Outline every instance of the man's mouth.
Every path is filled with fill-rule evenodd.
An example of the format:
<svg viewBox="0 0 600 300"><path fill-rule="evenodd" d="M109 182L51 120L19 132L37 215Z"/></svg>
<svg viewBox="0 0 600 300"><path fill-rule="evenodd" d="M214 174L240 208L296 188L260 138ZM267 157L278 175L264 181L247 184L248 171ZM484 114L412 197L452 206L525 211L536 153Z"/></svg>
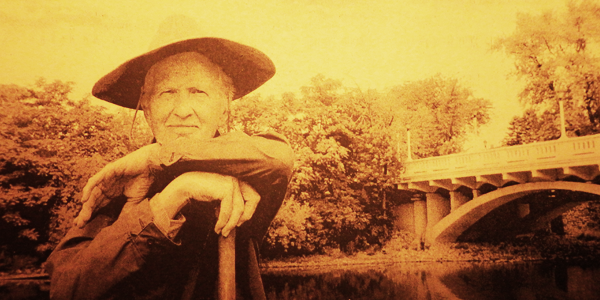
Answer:
<svg viewBox="0 0 600 300"><path fill-rule="evenodd" d="M178 124L173 124L175 125L167 125L167 127L178 128L198 128L198 126L196 125L179 124Z"/></svg>
<svg viewBox="0 0 600 300"><path fill-rule="evenodd" d="M177 134L185 134L183 135L190 134L195 132L200 128L196 125L178 124L177 124L173 125L168 125L167 127L172 131Z"/></svg>

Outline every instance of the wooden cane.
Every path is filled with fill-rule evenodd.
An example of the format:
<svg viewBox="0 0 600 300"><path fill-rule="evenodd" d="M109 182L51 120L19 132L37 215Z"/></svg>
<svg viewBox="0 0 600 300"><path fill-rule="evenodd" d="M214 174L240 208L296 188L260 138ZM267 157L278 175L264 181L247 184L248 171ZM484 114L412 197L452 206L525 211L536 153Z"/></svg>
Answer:
<svg viewBox="0 0 600 300"><path fill-rule="evenodd" d="M236 300L235 263L235 239L236 231L234 227L227 237L219 236L218 244L219 258L218 295L220 300Z"/></svg>

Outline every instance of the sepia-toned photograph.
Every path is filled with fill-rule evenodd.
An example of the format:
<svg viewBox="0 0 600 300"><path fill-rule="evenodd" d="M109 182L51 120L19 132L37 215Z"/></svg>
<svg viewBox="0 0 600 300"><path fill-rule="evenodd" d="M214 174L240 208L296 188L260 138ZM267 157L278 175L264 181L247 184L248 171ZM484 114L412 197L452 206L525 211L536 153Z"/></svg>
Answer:
<svg viewBox="0 0 600 300"><path fill-rule="evenodd" d="M140 1L0 0L0 300L126 299L287 299L344 300L415 299L419 300L600 299L600 0L381 0Z"/></svg>

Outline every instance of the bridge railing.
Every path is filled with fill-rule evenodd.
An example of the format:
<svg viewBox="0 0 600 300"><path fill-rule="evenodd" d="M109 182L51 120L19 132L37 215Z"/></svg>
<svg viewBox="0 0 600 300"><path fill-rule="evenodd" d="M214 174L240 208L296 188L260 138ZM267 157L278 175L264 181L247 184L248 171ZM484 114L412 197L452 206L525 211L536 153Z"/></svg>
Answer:
<svg viewBox="0 0 600 300"><path fill-rule="evenodd" d="M405 170L401 178L402 182L421 180L428 180L439 179L450 173L459 174L480 175L492 169L507 170L512 172L533 167L550 168L565 164L583 164L591 158L600 156L600 134L588 136L562 139L516 146L510 146L469 153L461 153L413 160L404 163ZM595 160L589 163L599 164Z"/></svg>

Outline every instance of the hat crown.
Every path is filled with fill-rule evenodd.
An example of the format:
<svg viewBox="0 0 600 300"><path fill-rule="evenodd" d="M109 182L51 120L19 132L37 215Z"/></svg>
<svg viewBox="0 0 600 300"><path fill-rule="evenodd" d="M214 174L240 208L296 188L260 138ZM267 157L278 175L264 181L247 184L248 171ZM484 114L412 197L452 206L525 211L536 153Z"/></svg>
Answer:
<svg viewBox="0 0 600 300"><path fill-rule="evenodd" d="M204 36L200 32L200 27L196 19L185 15L172 15L163 20L159 26L158 29L149 46L149 50L154 50L175 42Z"/></svg>

